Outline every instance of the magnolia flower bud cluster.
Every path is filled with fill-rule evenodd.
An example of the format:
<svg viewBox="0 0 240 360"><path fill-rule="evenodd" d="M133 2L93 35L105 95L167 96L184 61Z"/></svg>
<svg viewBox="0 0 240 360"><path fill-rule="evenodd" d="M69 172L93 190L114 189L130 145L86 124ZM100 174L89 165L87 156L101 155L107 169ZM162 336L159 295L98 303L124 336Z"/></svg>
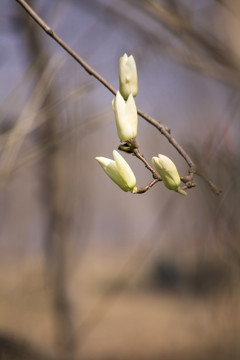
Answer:
<svg viewBox="0 0 240 360"><path fill-rule="evenodd" d="M134 98L137 94L138 90L138 85L136 64L133 56L125 54L120 58L119 65L119 90L112 102L113 111L114 109L117 130L120 141L127 141L136 138L138 121L137 109ZM136 192L136 178L131 168L122 156L114 149L113 154L114 160L103 157L95 157L107 175L124 191Z"/></svg>
<svg viewBox="0 0 240 360"><path fill-rule="evenodd" d="M112 106L114 111L118 136L121 142L130 142L136 138L138 121L137 109L134 98L137 94L138 90L138 84L136 64L133 55L128 56L126 53L120 58L119 65L119 90L112 102ZM114 160L103 157L96 157L96 159L108 176L125 192L131 191L133 193L137 193L136 180L134 173L123 157L114 149L113 154ZM159 155L152 158L152 162L154 167L164 184L169 190L173 190L181 194L186 195L186 192L182 189L180 187L181 180L175 165L166 155Z"/></svg>

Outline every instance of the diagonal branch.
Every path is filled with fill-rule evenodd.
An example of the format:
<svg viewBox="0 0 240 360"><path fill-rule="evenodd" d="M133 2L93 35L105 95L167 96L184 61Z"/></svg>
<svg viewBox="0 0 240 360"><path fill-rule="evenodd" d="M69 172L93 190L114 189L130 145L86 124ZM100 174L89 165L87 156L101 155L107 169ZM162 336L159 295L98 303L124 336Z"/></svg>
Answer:
<svg viewBox="0 0 240 360"><path fill-rule="evenodd" d="M26 11L43 30L51 37L72 57L91 75L97 79L99 81L115 95L117 90L113 87L99 74L90 66L70 47L51 29L35 11L27 4L25 0L16 0Z"/></svg>
<svg viewBox="0 0 240 360"><path fill-rule="evenodd" d="M99 74L89 65L69 46L53 31L33 9L27 4L25 0L16 0L33 19L47 34L51 37L72 57L91 75L104 85L109 91L116 95L117 90ZM189 167L189 174L193 176L193 174L197 173L196 166L194 162L191 158L171 134L169 128L142 111L143 110L138 109L138 114L149 123L160 131L161 133L178 152L185 160ZM217 195L222 191L216 187L209 186ZM209 181L206 182L209 184Z"/></svg>

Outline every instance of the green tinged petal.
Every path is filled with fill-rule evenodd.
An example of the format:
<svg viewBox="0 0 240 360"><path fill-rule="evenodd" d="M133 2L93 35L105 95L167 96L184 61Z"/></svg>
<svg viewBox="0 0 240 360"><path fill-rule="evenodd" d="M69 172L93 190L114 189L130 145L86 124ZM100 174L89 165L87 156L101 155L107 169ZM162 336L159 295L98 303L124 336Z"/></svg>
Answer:
<svg viewBox="0 0 240 360"><path fill-rule="evenodd" d="M131 94L135 97L137 95L138 91L138 83L137 70L135 60L133 56L132 55L128 56L126 53L120 58L119 63L119 85L120 93L126 101L130 94Z"/></svg>
<svg viewBox="0 0 240 360"><path fill-rule="evenodd" d="M130 94L126 102L125 101L119 91L118 91L115 97L112 102L112 106L115 114L116 124L118 134L120 141L126 141L131 139L136 138L137 134L138 119L137 110L133 96Z"/></svg>
<svg viewBox="0 0 240 360"><path fill-rule="evenodd" d="M113 156L118 170L119 174L127 186L128 188L132 190L135 187L136 183L136 179L134 174L128 163L126 161L115 149L113 152Z"/></svg>
<svg viewBox="0 0 240 360"><path fill-rule="evenodd" d="M101 166L105 172L111 179L113 181L123 190L126 192L129 191L133 190L136 184L136 179L130 167L123 157L115 150L113 152L114 160L109 159L104 157L96 157L96 159Z"/></svg>
<svg viewBox="0 0 240 360"><path fill-rule="evenodd" d="M153 157L152 160L154 167L158 173L161 177L164 184L168 189L173 190L180 193L184 195L186 195L185 191L182 190L179 186L181 182L181 180L179 174L175 165L167 156L159 154L158 157Z"/></svg>

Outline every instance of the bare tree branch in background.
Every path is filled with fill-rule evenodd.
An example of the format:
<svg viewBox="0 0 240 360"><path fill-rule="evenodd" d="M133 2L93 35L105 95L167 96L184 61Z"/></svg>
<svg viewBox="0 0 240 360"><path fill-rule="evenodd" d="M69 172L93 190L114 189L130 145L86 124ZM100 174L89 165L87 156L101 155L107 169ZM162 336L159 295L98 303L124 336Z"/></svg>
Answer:
<svg viewBox="0 0 240 360"><path fill-rule="evenodd" d="M116 94L116 90L101 76L93 69L75 52L57 35L54 32L36 13L24 0L16 0L28 13L34 20L37 24L41 26L44 31L50 36L82 66L89 74L93 76L99 81L114 94ZM138 110L138 114L148 122L159 130L161 134L165 136L171 144L179 153L183 157L187 163L189 167L189 174L183 177L182 180L187 185L185 186L190 188L195 185L192 180L193 180L194 174L198 173L196 166L189 155L186 152L180 145L173 137L170 133L170 129L151 117L140 110ZM217 195L221 193L221 190L210 181L207 183L212 185L210 187ZM172 21L170 18L170 22Z"/></svg>
<svg viewBox="0 0 240 360"><path fill-rule="evenodd" d="M168 54L184 65L206 75L225 82L237 87L238 89L240 86L240 72L239 59L237 55L230 47L227 43L221 41L217 37L205 30L201 29L196 29L192 21L190 16L187 16L188 12L187 8L183 3L179 4L180 11L186 16L182 17L180 12L176 12L170 11L163 7L159 2L152 0L140 0L139 5L165 28L180 41L187 52L174 48L168 49ZM134 0L133 5L137 2Z"/></svg>
<svg viewBox="0 0 240 360"><path fill-rule="evenodd" d="M56 121L60 117L56 111L56 107L52 106L56 101L56 89L54 89L52 84L47 87L47 79L41 83L41 94L44 94L44 99L43 106L52 110L41 114L42 119L41 121L42 125L39 130L40 136L40 146L48 143L52 145L46 148L44 160L42 164L42 194L45 210L48 214L47 219L48 222L45 234L45 250L47 270L46 277L50 280L50 284L52 289L54 322L57 346L60 354L71 356L73 357L75 353L75 340L73 328L72 311L68 293L67 261L70 243L68 237L69 227L68 216L59 199L61 189L59 186L59 174L58 155L59 147L56 141L57 127ZM39 56L39 61L36 63L35 70L37 82L41 79L46 67L50 60L49 54L45 51L43 52L41 42L39 38L38 29L31 24L23 15L22 20L25 27L25 34L27 42L28 51L33 61Z"/></svg>
<svg viewBox="0 0 240 360"><path fill-rule="evenodd" d="M58 70L59 66L59 60L57 65L53 59L54 64L50 62L46 65L39 76L37 84L24 108L23 108L21 113L16 123L7 134L1 134L1 147L3 152L0 163L1 173L1 182L4 183L11 175L14 168L15 164L23 143L28 134L35 129L40 126L39 121L39 110L44 104L48 96L48 92L50 88ZM35 63L36 68L40 66ZM45 91L42 91L44 87Z"/></svg>

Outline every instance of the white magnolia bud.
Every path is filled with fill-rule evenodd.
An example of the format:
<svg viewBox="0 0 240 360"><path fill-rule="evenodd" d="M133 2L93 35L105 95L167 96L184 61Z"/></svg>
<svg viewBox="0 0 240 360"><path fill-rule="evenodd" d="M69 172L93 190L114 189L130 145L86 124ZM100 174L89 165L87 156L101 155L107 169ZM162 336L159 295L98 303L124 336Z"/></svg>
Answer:
<svg viewBox="0 0 240 360"><path fill-rule="evenodd" d="M170 159L166 156L159 154L158 157L153 157L152 160L153 165L157 172L161 177L164 184L168 189L173 190L187 196L186 192L179 187L181 180L176 167L172 160Z"/></svg>
<svg viewBox="0 0 240 360"><path fill-rule="evenodd" d="M128 56L126 53L120 58L119 63L119 86L120 92L124 99L126 100L131 93L134 97L137 95L138 91L138 82L136 64L133 56L132 55Z"/></svg>
<svg viewBox="0 0 240 360"><path fill-rule="evenodd" d="M113 181L123 190L126 192L129 191L133 191L134 193L134 189L136 184L136 179L134 174L132 170L128 164L122 156L115 150L114 149L113 154L114 160L109 159L104 157L96 157L96 159L99 163L105 172L111 179Z"/></svg>
<svg viewBox="0 0 240 360"><path fill-rule="evenodd" d="M137 137L137 131L138 119L137 110L133 96L131 93L126 101L124 100L119 91L118 91L115 97L112 102L112 105L115 115L117 130L120 141L126 141Z"/></svg>

